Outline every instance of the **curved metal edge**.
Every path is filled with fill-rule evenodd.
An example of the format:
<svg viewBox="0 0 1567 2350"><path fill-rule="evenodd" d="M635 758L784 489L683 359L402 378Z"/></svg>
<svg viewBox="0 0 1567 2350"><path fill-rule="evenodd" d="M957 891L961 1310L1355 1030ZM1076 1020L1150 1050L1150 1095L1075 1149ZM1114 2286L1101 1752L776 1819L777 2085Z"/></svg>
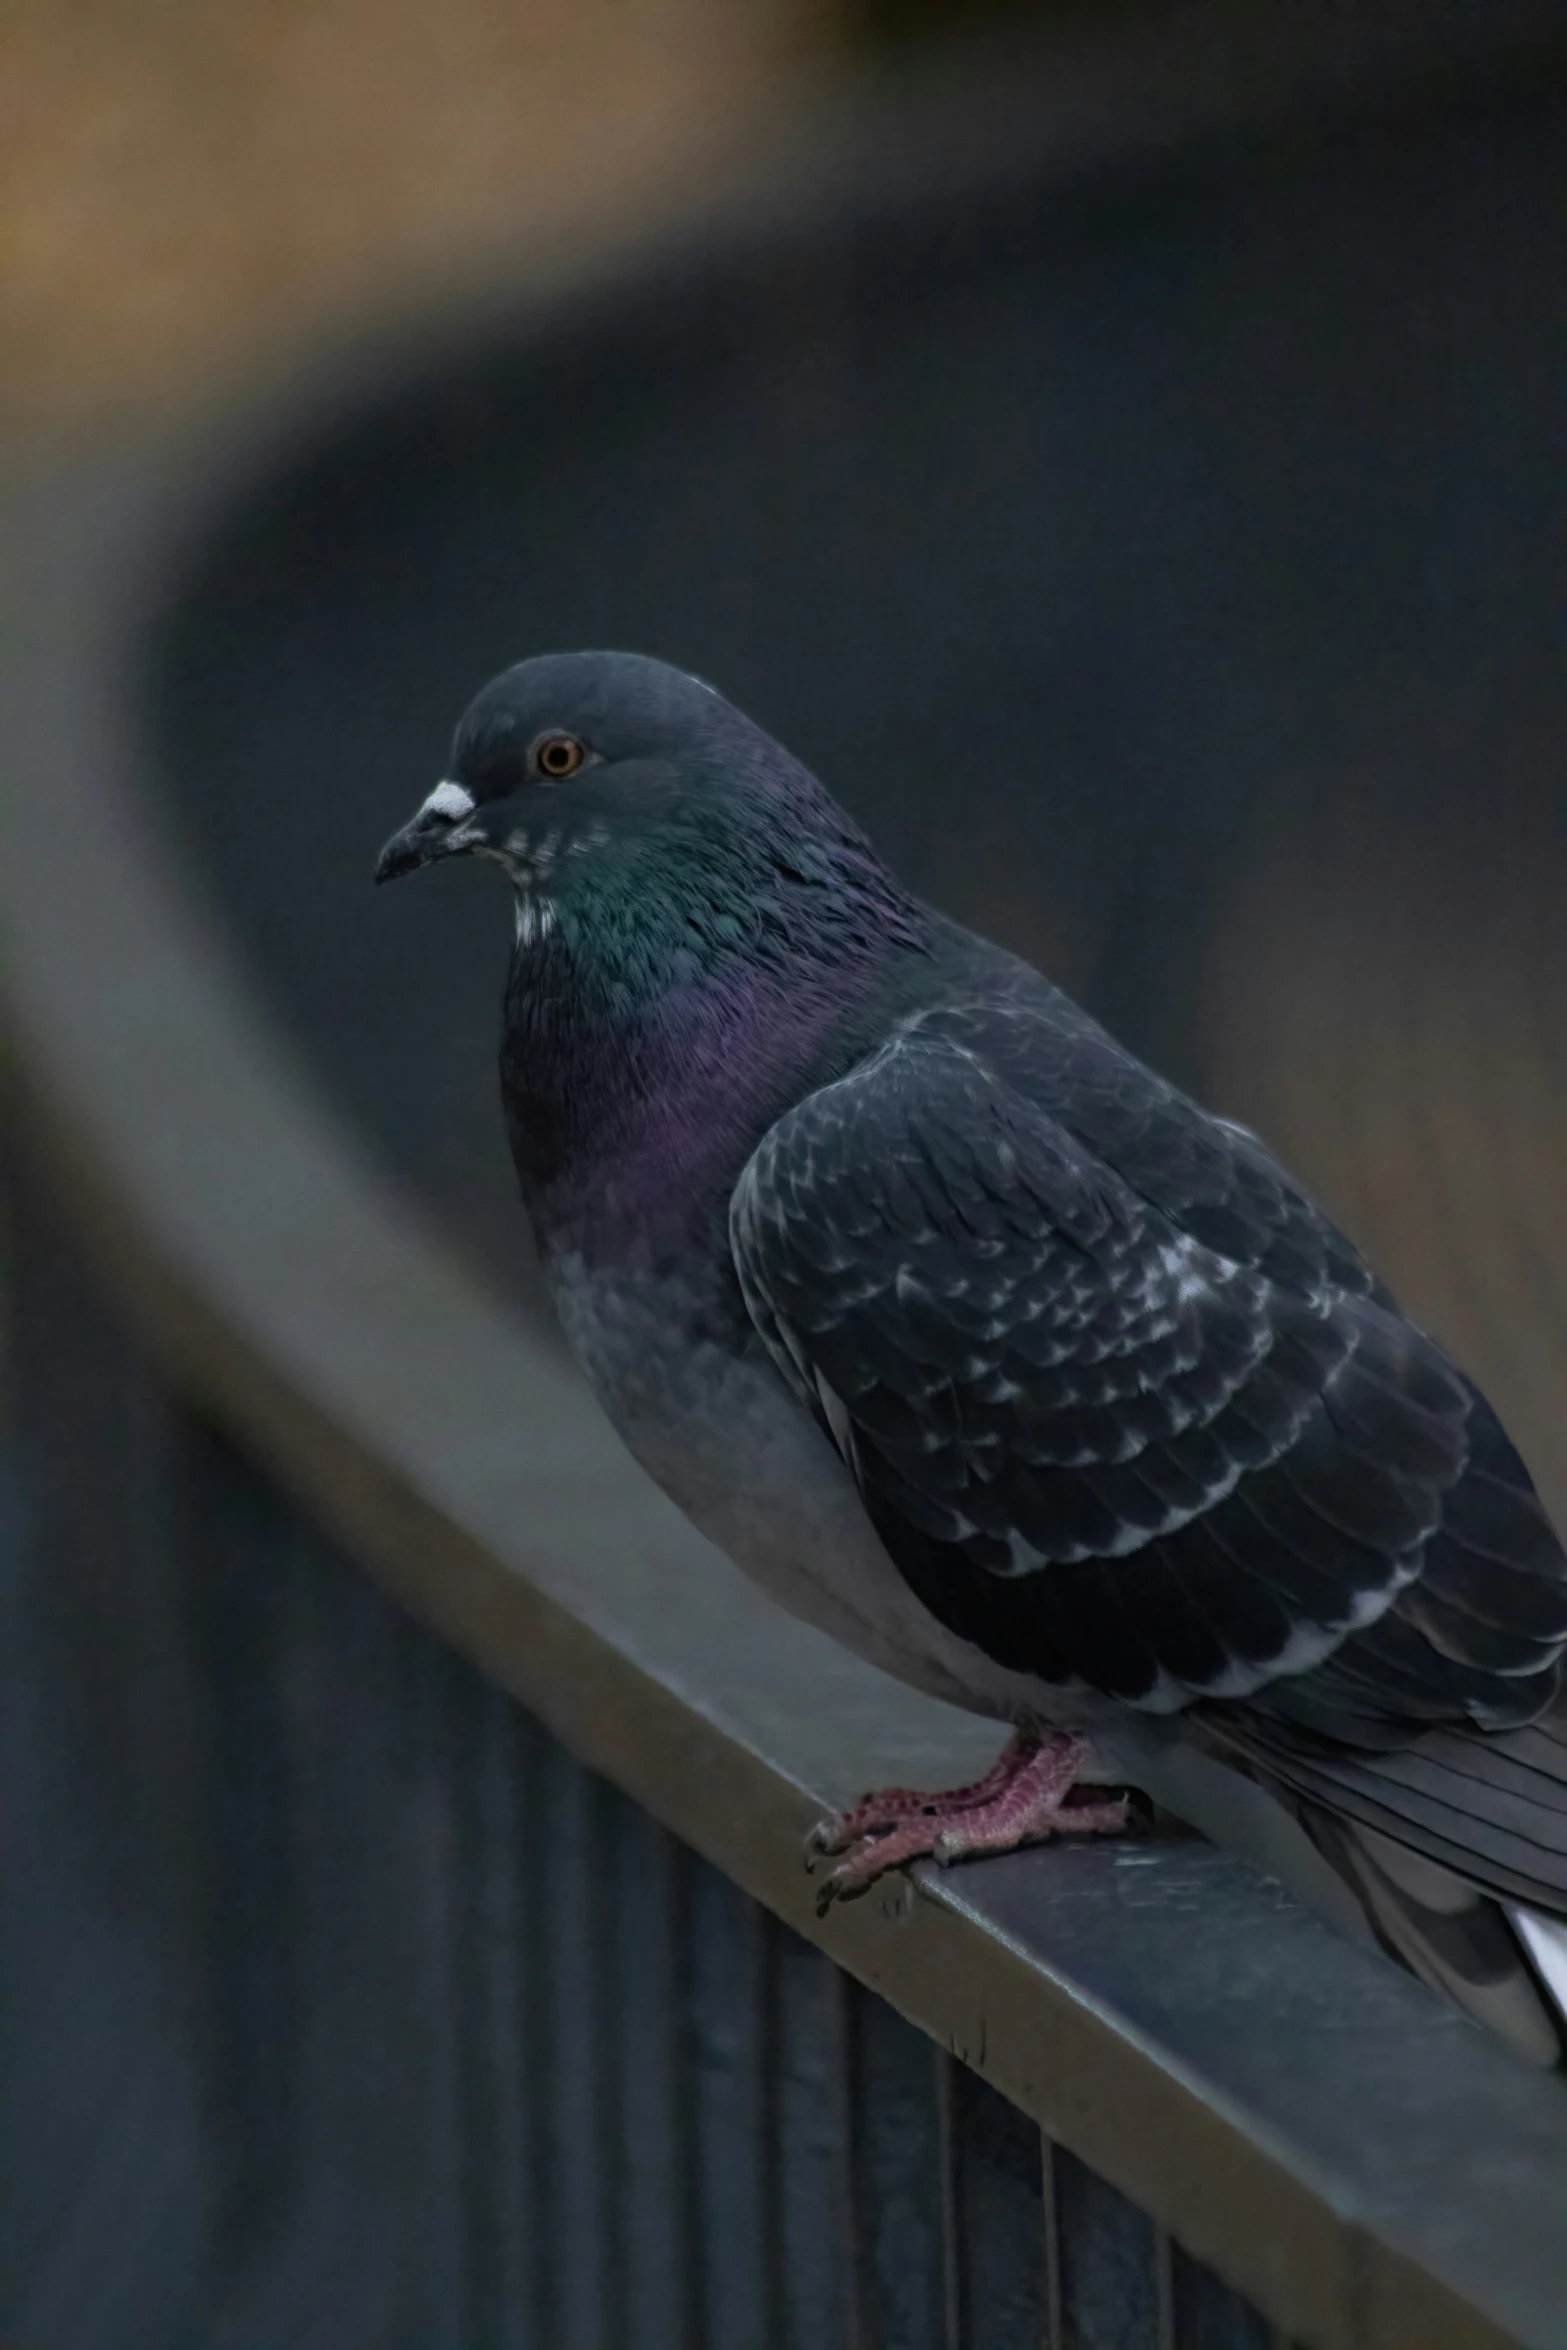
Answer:
<svg viewBox="0 0 1567 2350"><path fill-rule="evenodd" d="M797 1839L815 1807L848 1795L874 1762L898 1776L963 1769L994 1733L905 1694L770 1610L661 1502L527 1326L499 1310L324 1110L257 1008L151 813L132 693L140 625L205 520L260 461L254 444L206 472L193 498L180 452L136 449L75 478L18 488L9 503L0 748L11 803L3 874L10 1021L29 1127L104 1269L177 1382L230 1422L403 1598L527 1703L563 1742L998 2086L1302 2338L1326 2343L1456 2345L1567 2342L1567 2254L1517 2235L1519 2161L1567 2181L1567 2102L1437 2010L1416 1987L1343 1945L1239 1864L1202 1847L1118 1857L1059 1851L923 1887L923 1897L814 1920ZM1152 1950L1174 1917L1177 1947L1205 1906L1229 1971L1217 2036L1207 1992L1163 1997ZM1463 2163L1423 2138L1413 2089L1426 2080L1465 2115ZM1358 2143L1369 2077L1403 2104L1373 2148ZM1311 2083L1270 2062L1273 2034L1305 2030ZM1127 1935L1145 1952L1148 1996L1127 1995ZM323 413L318 386L294 416Z"/></svg>

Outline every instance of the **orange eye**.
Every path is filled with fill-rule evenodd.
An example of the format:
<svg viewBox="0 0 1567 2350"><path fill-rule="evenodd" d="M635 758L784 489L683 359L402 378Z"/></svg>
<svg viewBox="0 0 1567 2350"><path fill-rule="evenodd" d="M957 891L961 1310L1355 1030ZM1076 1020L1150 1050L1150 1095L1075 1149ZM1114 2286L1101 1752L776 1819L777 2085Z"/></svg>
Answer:
<svg viewBox="0 0 1567 2350"><path fill-rule="evenodd" d="M552 780L562 779L580 768L586 755L583 743L567 733L553 733L543 736L534 747L533 758L536 769L543 776Z"/></svg>

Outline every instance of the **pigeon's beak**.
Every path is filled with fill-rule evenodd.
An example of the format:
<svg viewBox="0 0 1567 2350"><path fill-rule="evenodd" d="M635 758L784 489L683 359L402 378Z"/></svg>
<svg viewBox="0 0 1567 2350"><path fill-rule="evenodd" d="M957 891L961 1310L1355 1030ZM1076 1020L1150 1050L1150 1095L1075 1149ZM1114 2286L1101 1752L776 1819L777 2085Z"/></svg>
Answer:
<svg viewBox="0 0 1567 2350"><path fill-rule="evenodd" d="M472 795L455 782L443 781L434 789L413 818L384 845L373 876L377 885L391 881L445 856L462 851L472 845L480 834L469 822L475 805Z"/></svg>

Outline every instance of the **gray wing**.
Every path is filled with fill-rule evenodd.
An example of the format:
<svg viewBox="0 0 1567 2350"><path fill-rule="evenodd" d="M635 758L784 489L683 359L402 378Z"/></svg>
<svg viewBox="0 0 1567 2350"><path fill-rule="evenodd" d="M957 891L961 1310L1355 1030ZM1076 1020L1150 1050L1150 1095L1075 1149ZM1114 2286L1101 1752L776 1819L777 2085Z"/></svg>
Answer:
<svg viewBox="0 0 1567 2350"><path fill-rule="evenodd" d="M1427 1339L1376 1296L1361 1261L1244 1136L1184 1104L1165 1153L1165 1195L1207 1157L1233 1168L1238 1209L1205 1177L1201 1215L1158 1205L1160 1157L1150 1144L1136 1185L939 1022L919 1023L842 1080L801 1102L767 1133L735 1188L730 1235L747 1307L781 1367L840 1447L890 1555L932 1615L1008 1667L1154 1709L1245 1696L1330 1656L1420 1580L1468 1461L1474 1393ZM1413 1677L1405 1694L1414 1716L1517 1722L1538 1712L1567 1627L1559 1554L1542 1520L1504 1535L1520 1595L1519 1622L1464 1615L1465 1557L1423 1597L1443 1645L1411 1629L1437 1687Z"/></svg>
<svg viewBox="0 0 1567 2350"><path fill-rule="evenodd" d="M932 1615L1005 1665L1156 1710L1185 1706L1192 1735L1282 1791L1395 1955L1539 2060L1557 2061L1566 2035L1567 1893L1567 1719L1560 1702L1567 1564L1516 1452L1479 1392L1397 1310L1352 1248L1252 1137L1204 1114L1123 1054L1069 1006L964 1005L932 1017L779 1120L744 1171L731 1208L733 1254L749 1310L784 1373L842 1451L887 1550Z"/></svg>

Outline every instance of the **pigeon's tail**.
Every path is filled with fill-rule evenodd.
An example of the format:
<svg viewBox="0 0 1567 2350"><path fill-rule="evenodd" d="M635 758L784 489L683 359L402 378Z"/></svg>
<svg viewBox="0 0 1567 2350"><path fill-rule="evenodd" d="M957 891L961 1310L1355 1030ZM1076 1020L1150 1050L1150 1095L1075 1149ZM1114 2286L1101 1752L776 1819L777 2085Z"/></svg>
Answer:
<svg viewBox="0 0 1567 2350"><path fill-rule="evenodd" d="M1381 1944L1410 1968L1539 2063L1567 2065L1567 1705L1559 1703L1527 1727L1499 1733L1443 1726L1392 1752L1356 1751L1254 1710L1214 1725L1233 1757L1271 1784L1358 1903Z"/></svg>
<svg viewBox="0 0 1567 2350"><path fill-rule="evenodd" d="M1155 1741L1118 1720L1110 1767L1226 1849L1243 1854L1357 1939L1376 1945L1535 2063L1567 2069L1567 1708L1524 1731L1493 1736L1435 1734L1404 1753L1368 1756L1281 1734L1281 1726L1226 1710L1176 1718L1187 1734Z"/></svg>
<svg viewBox="0 0 1567 2350"><path fill-rule="evenodd" d="M1379 1941L1396 1959L1535 2064L1567 2068L1567 1921L1490 1895L1462 1875L1376 1829L1326 1813L1314 1805L1301 1805L1297 1814L1319 1850L1354 1892Z"/></svg>

